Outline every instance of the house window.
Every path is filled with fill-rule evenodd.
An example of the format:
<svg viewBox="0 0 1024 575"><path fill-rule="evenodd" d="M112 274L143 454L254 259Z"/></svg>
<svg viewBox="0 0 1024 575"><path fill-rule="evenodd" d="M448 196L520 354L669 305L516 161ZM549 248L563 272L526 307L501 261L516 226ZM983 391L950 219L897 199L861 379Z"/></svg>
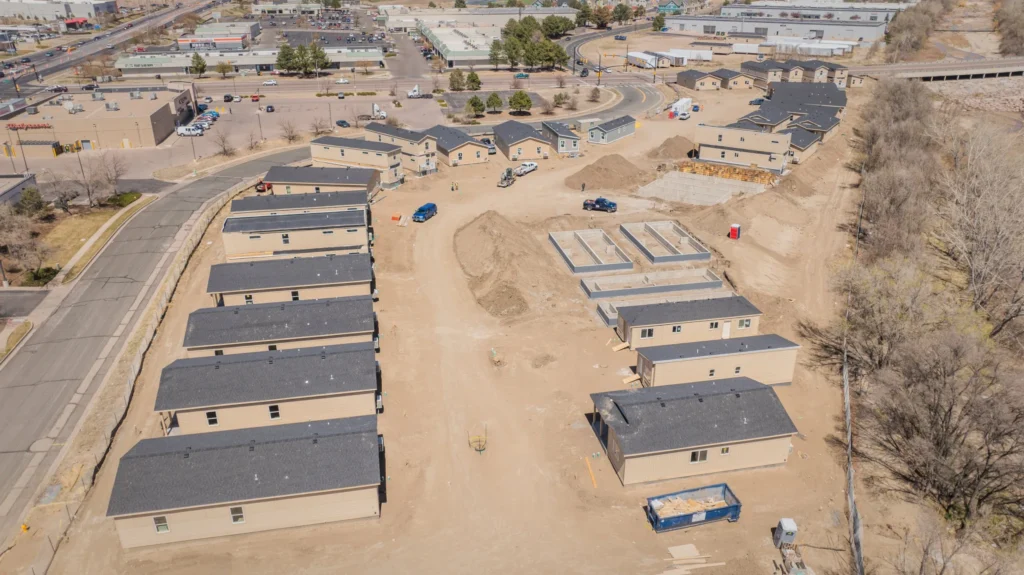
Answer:
<svg viewBox="0 0 1024 575"><path fill-rule="evenodd" d="M517 149L517 155L521 155L522 153L522 148L520 147L518 148Z"/></svg>
<svg viewBox="0 0 1024 575"><path fill-rule="evenodd" d="M536 150L536 152L539 156L542 152L541 151L541 147L537 147Z"/></svg>
<svg viewBox="0 0 1024 575"><path fill-rule="evenodd" d="M155 529L157 533L165 533L169 532L169 526L167 520L165 516L159 516L153 518L154 524Z"/></svg>
<svg viewBox="0 0 1024 575"><path fill-rule="evenodd" d="M559 140L559 147L560 149L564 149L565 147L565 141L563 140Z"/></svg>
<svg viewBox="0 0 1024 575"><path fill-rule="evenodd" d="M722 447L720 450L720 454L724 456L725 456L729 455L730 451L730 447Z"/></svg>
<svg viewBox="0 0 1024 575"><path fill-rule="evenodd" d="M707 450L699 450L691 452L690 459L690 464L704 462L707 460Z"/></svg>
<svg viewBox="0 0 1024 575"><path fill-rule="evenodd" d="M286 194L290 194L291 192L291 187L290 185L286 185Z"/></svg>
<svg viewBox="0 0 1024 575"><path fill-rule="evenodd" d="M640 336L641 339L648 339L653 338L654 332L654 328L642 328Z"/></svg>
<svg viewBox="0 0 1024 575"><path fill-rule="evenodd" d="M457 155L457 158L460 162L463 159L463 155L460 151Z"/></svg>
<svg viewBox="0 0 1024 575"><path fill-rule="evenodd" d="M209 426L217 426L219 422L218 421L217 411L209 411L205 413L207 421Z"/></svg>
<svg viewBox="0 0 1024 575"><path fill-rule="evenodd" d="M738 158L739 157L738 152L734 152L734 157Z"/></svg>
<svg viewBox="0 0 1024 575"><path fill-rule="evenodd" d="M672 327L672 333L681 333L681 325L676 325Z"/></svg>
<svg viewBox="0 0 1024 575"><path fill-rule="evenodd" d="M429 142L425 142L425 151L429 151L430 147L430 143Z"/></svg>
<svg viewBox="0 0 1024 575"><path fill-rule="evenodd" d="M322 235L333 235L335 231L331 230L324 230L323 232L322 230Z"/></svg>
<svg viewBox="0 0 1024 575"><path fill-rule="evenodd" d="M715 369L711 369L710 368L708 377L714 377L715 375Z"/></svg>
<svg viewBox="0 0 1024 575"><path fill-rule="evenodd" d="M745 142L745 138L744 137L740 137L740 142Z"/></svg>
<svg viewBox="0 0 1024 575"><path fill-rule="evenodd" d="M270 419L274 420L280 418L280 412L279 405L270 405L268 407Z"/></svg>
<svg viewBox="0 0 1024 575"><path fill-rule="evenodd" d="M726 156L726 153L727 152L723 151L721 153L721 157L723 160Z"/></svg>
<svg viewBox="0 0 1024 575"><path fill-rule="evenodd" d="M476 158L480 159L479 158L481 157L481 153L478 149L476 152Z"/></svg>
<svg viewBox="0 0 1024 575"><path fill-rule="evenodd" d="M256 240L260 239L261 236L259 235L250 235L249 238L251 240Z"/></svg>
<svg viewBox="0 0 1024 575"><path fill-rule="evenodd" d="M719 134L717 137L717 141L720 142L724 141L723 140L723 135Z"/></svg>
<svg viewBox="0 0 1024 575"><path fill-rule="evenodd" d="M573 148L577 148L578 146L578 141L574 140L572 142L572 146Z"/></svg>
<svg viewBox="0 0 1024 575"><path fill-rule="evenodd" d="M718 329L719 327L719 322L717 321L711 321L709 325L709 329Z"/></svg>
<svg viewBox="0 0 1024 575"><path fill-rule="evenodd" d="M320 193L321 190L319 186L315 186L317 187L314 187L314 193Z"/></svg>
<svg viewBox="0 0 1024 575"><path fill-rule="evenodd" d="M268 350L271 351L276 351L278 350L278 346L275 344L272 344L268 345Z"/></svg>
<svg viewBox="0 0 1024 575"><path fill-rule="evenodd" d="M253 301L253 297L251 294L247 294L244 296L244 300L246 305L250 305L254 303Z"/></svg>
<svg viewBox="0 0 1024 575"><path fill-rule="evenodd" d="M282 242L285 246L286 245L290 244L290 241L289 234L282 234L281 236Z"/></svg>
<svg viewBox="0 0 1024 575"><path fill-rule="evenodd" d="M300 297L299 296L299 291L292 291L291 293L291 297L292 301L299 301Z"/></svg>
<svg viewBox="0 0 1024 575"><path fill-rule="evenodd" d="M240 524L245 522L244 515L242 507L231 507L230 510L231 520L233 524Z"/></svg>
<svg viewBox="0 0 1024 575"><path fill-rule="evenodd" d="M345 151L346 150L342 149L340 151L340 156L343 157L345 156Z"/></svg>
<svg viewBox="0 0 1024 575"><path fill-rule="evenodd" d="M751 325L751 319L747 318L749 319L742 319L738 321L738 328L741 329L749 328Z"/></svg>
<svg viewBox="0 0 1024 575"><path fill-rule="evenodd" d="M223 350L215 350L214 353L215 356L223 356Z"/></svg>

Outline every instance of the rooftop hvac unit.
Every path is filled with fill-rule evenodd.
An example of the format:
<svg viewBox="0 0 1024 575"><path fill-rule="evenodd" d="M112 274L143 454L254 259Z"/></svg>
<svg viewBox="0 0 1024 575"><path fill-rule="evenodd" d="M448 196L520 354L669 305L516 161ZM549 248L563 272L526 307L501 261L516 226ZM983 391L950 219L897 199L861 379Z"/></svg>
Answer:
<svg viewBox="0 0 1024 575"><path fill-rule="evenodd" d="M34 115L39 113L37 107L35 106L30 106L26 108L26 113L29 115Z"/></svg>
<svg viewBox="0 0 1024 575"><path fill-rule="evenodd" d="M143 97L141 91L133 91L129 93L130 99L142 99Z"/></svg>
<svg viewBox="0 0 1024 575"><path fill-rule="evenodd" d="M97 101L104 100L105 98L102 92L93 92L92 95L92 100Z"/></svg>
<svg viewBox="0 0 1024 575"><path fill-rule="evenodd" d="M107 102L105 105L105 109L108 111L117 111L119 110L119 106L117 102Z"/></svg>

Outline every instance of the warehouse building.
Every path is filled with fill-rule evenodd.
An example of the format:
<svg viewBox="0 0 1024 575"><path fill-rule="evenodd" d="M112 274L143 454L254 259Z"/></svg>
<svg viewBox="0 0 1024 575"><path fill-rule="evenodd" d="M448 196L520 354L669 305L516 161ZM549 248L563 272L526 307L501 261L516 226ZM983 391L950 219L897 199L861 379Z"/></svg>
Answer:
<svg viewBox="0 0 1024 575"><path fill-rule="evenodd" d="M791 449L791 437L798 431L773 389L746 377L725 380L591 394L594 403L593 426L622 485L628 485L785 464Z"/></svg>
<svg viewBox="0 0 1024 575"><path fill-rule="evenodd" d="M461 130L441 125L437 125L424 131L423 134L432 138L436 144L437 154L446 165L451 166L478 164L488 162L488 147Z"/></svg>
<svg viewBox="0 0 1024 575"><path fill-rule="evenodd" d="M758 335L760 312L747 298L740 296L663 303L631 307L619 307L616 334L634 350L645 347L659 346Z"/></svg>
<svg viewBox="0 0 1024 575"><path fill-rule="evenodd" d="M709 73L719 80L720 86L727 89L733 89L754 88L755 79L748 74L722 68Z"/></svg>
<svg viewBox="0 0 1024 575"><path fill-rule="evenodd" d="M169 435L184 435L377 414L379 371L372 342L315 348L272 351L213 357L205 357L176 360L162 370L154 411L160 412L163 427Z"/></svg>
<svg viewBox="0 0 1024 575"><path fill-rule="evenodd" d="M216 264L211 266L207 289L216 306L226 306L296 301L353 296L372 295L374 282L371 258L369 254L350 254L346 255L284 259Z"/></svg>
<svg viewBox="0 0 1024 575"><path fill-rule="evenodd" d="M378 172L378 181L381 188L392 189L404 184L405 174L402 163L402 147L398 145L362 139L324 136L311 141L310 146L313 167L348 167L370 169Z"/></svg>
<svg viewBox="0 0 1024 575"><path fill-rule="evenodd" d="M496 40L501 40L502 25L479 27L473 24L467 24L457 27L439 26L424 22L418 22L417 29L429 43L435 56L445 63L445 68L484 68L490 65L490 46Z"/></svg>
<svg viewBox="0 0 1024 575"><path fill-rule="evenodd" d="M280 258L284 257L367 253L369 249L369 238L366 212L362 210L350 211L336 211L255 216L227 217L222 228L222 240L226 259L231 260Z"/></svg>
<svg viewBox="0 0 1024 575"><path fill-rule="evenodd" d="M738 33L750 33L765 37L783 36L829 40L847 40L865 42L873 42L884 38L886 31L886 22L818 20L811 21L776 18L745 18L721 16L684 16L667 17L665 25L671 32L692 35L734 35Z"/></svg>
<svg viewBox="0 0 1024 575"><path fill-rule="evenodd" d="M315 15L320 13L323 5L311 3L265 3L263 4L252 4L251 9L252 13L256 15Z"/></svg>
<svg viewBox="0 0 1024 575"><path fill-rule="evenodd" d="M272 166L262 180L274 186L272 194L303 194L327 192L345 192L360 191L364 192L363 198L376 190L380 183L380 174L378 170L366 168L342 167L312 167Z"/></svg>
<svg viewBox="0 0 1024 575"><path fill-rule="evenodd" d="M633 117L626 115L600 124L589 129L588 134L588 142L592 144L609 144L635 134L636 121Z"/></svg>
<svg viewBox="0 0 1024 575"><path fill-rule="evenodd" d="M178 51L189 51L193 52L197 51L220 50L240 51L249 48L250 42L245 36L224 34L212 36L184 35L175 40Z"/></svg>
<svg viewBox="0 0 1024 575"><path fill-rule="evenodd" d="M374 341L376 330L376 320L370 296L352 296L341 298L206 308L192 312L189 316L184 342L188 357L205 357L287 349L305 348Z"/></svg>
<svg viewBox="0 0 1024 575"><path fill-rule="evenodd" d="M677 74L677 84L695 91L714 90L719 90L722 81L716 76L710 73L696 70L685 70Z"/></svg>
<svg viewBox="0 0 1024 575"><path fill-rule="evenodd" d="M644 387L693 383L718 378L748 377L767 385L792 384L799 345L775 334L766 334L641 348L638 353L636 370Z"/></svg>
<svg viewBox="0 0 1024 575"><path fill-rule="evenodd" d="M481 28L502 28L510 19L519 20L530 15L539 21L548 16L561 16L575 20L577 10L565 6L545 7L528 6L521 8L466 8L462 9L452 8L420 8L397 5L380 8L380 14L383 18L383 24L389 31L406 32L417 30L421 23L429 28L468 26L475 26Z"/></svg>
<svg viewBox="0 0 1024 575"><path fill-rule="evenodd" d="M866 22L881 22L886 23L892 20L903 9L895 5L887 6L881 4L871 6L843 5L813 5L797 3L789 3L773 5L767 5L763 3L754 3L747 5L741 4L721 6L720 15L734 18L761 19L765 18L782 19L788 18L799 21Z"/></svg>
<svg viewBox="0 0 1024 575"><path fill-rule="evenodd" d="M233 200L231 204L231 214L236 217L259 216L267 216L324 212L351 211L364 211L367 207L367 194L363 191L343 191L334 192L274 195L257 195Z"/></svg>
<svg viewBox="0 0 1024 575"><path fill-rule="evenodd" d="M562 122L548 121L544 121L541 125L540 133L547 139L551 147L557 154L564 155L574 155L579 153L581 138L571 130L568 124Z"/></svg>
<svg viewBox="0 0 1024 575"><path fill-rule="evenodd" d="M547 159L551 153L551 144L533 128L527 124L510 120L498 125L493 128L495 145L509 160L524 160Z"/></svg>
<svg viewBox="0 0 1024 575"><path fill-rule="evenodd" d="M697 126L694 143L697 147L697 159L704 162L723 164L767 170L781 175L785 170L791 141L789 134L752 131L746 128L732 125L726 126L710 126L701 124ZM753 121L748 117L744 117L747 124Z"/></svg>
<svg viewBox="0 0 1024 575"><path fill-rule="evenodd" d="M400 146L402 151L402 165L405 173L420 177L435 173L437 169L436 157L437 143L434 137L428 134L371 121L365 128L367 139Z"/></svg>
<svg viewBox="0 0 1024 575"><path fill-rule="evenodd" d="M223 61L231 66L234 72L247 71L269 72L276 69L278 49L270 49L239 51L231 51L223 49L216 51L143 53L130 53L119 56L114 67L126 76L157 75L189 75L193 54L198 53L206 60L210 69ZM346 48L328 46L323 48L331 64L330 69L361 67L364 63L381 68L385 67L383 51L378 47L368 47Z"/></svg>
<svg viewBox="0 0 1024 575"><path fill-rule="evenodd" d="M77 1L57 0L8 0L0 2L0 17L22 20L33 20L50 22L55 21L91 19L104 14L116 14L118 10L117 2L113 0L81 0Z"/></svg>
<svg viewBox="0 0 1024 575"><path fill-rule="evenodd" d="M379 516L382 482L383 440L377 435L376 415L141 440L120 459L106 515L112 518L123 549Z"/></svg>

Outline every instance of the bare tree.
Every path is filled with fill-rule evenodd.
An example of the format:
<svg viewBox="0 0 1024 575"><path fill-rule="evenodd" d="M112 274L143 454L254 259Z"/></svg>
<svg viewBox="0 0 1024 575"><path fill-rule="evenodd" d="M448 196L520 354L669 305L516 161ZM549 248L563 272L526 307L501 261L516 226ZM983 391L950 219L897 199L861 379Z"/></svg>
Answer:
<svg viewBox="0 0 1024 575"><path fill-rule="evenodd" d="M37 236L33 230L31 218L17 213L8 205L0 205L0 248L25 267L29 267L37 272L41 269L50 250Z"/></svg>
<svg viewBox="0 0 1024 575"><path fill-rule="evenodd" d="M513 78L513 79L510 83L510 89L517 90L518 90L522 89L523 85L523 83L521 79L517 78Z"/></svg>
<svg viewBox="0 0 1024 575"><path fill-rule="evenodd" d="M435 75L433 78L432 83L432 88L433 92L436 92L441 89L441 83L439 77Z"/></svg>
<svg viewBox="0 0 1024 575"><path fill-rule="evenodd" d="M109 151L103 151L93 162L94 170L111 193L116 193L119 182L129 171L128 165L123 156Z"/></svg>
<svg viewBox="0 0 1024 575"><path fill-rule="evenodd" d="M85 195L90 207L98 206L103 198L103 193L107 185L104 177L101 171L96 168L97 161L80 162L78 171L72 170L70 173L69 181L80 193Z"/></svg>
<svg viewBox="0 0 1024 575"><path fill-rule="evenodd" d="M390 116L385 120L385 124L392 127L401 127L400 121L394 116Z"/></svg>
<svg viewBox="0 0 1024 575"><path fill-rule="evenodd" d="M588 99L589 102L598 102L601 96L601 92L599 88L594 87L589 94Z"/></svg>
<svg viewBox="0 0 1024 575"><path fill-rule="evenodd" d="M294 143L300 139L299 133L293 122L290 120L286 120L280 124L282 135L288 143Z"/></svg>
<svg viewBox="0 0 1024 575"><path fill-rule="evenodd" d="M541 103L541 107L542 113L546 115L550 115L554 113L555 107L552 101L547 99L543 99Z"/></svg>
<svg viewBox="0 0 1024 575"><path fill-rule="evenodd" d="M250 151L254 151L258 149L262 146L262 142L257 135L255 130L251 130L248 136L248 142L247 149Z"/></svg>
<svg viewBox="0 0 1024 575"><path fill-rule="evenodd" d="M896 555L887 561L896 575L981 575L998 575L1009 574L998 557L994 558L979 556L988 554L983 550L972 548L970 541L977 535L973 529L951 536L946 534L941 525L921 525L915 530L905 529L901 537L902 543ZM971 570L965 568L966 563L960 560L969 555Z"/></svg>
<svg viewBox="0 0 1024 575"><path fill-rule="evenodd" d="M561 88L565 88L566 84L566 78L564 75L560 74L555 77L557 87L561 89Z"/></svg>
<svg viewBox="0 0 1024 575"><path fill-rule="evenodd" d="M230 157L234 155L236 150L231 141L227 131L223 130L216 133L213 139L214 144L218 147L220 154Z"/></svg>
<svg viewBox="0 0 1024 575"><path fill-rule="evenodd" d="M330 133L332 131L328 121L321 117L316 117L311 120L310 126L310 130L315 137Z"/></svg>
<svg viewBox="0 0 1024 575"><path fill-rule="evenodd" d="M389 90L389 95L392 97L396 97L398 92L398 84L396 83L392 83Z"/></svg>
<svg viewBox="0 0 1024 575"><path fill-rule="evenodd" d="M578 110L579 103L577 98L574 96L568 100L567 107L569 110L574 111Z"/></svg>
<svg viewBox="0 0 1024 575"><path fill-rule="evenodd" d="M67 214L71 215L71 202L79 196L79 192L70 184L68 176L62 172L51 172L49 180L40 183L42 192L45 198L52 198L54 206Z"/></svg>

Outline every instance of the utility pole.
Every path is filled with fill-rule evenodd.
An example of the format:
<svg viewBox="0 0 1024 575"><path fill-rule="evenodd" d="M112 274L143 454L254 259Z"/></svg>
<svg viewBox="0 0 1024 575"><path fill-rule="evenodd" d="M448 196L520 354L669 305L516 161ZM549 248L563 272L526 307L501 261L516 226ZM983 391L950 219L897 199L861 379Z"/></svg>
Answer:
<svg viewBox="0 0 1024 575"><path fill-rule="evenodd" d="M263 135L261 117L261 115L259 111L257 111L257 116L260 133L261 141L265 139Z"/></svg>
<svg viewBox="0 0 1024 575"><path fill-rule="evenodd" d="M20 131L15 130L18 135L18 143L22 154L23 160L25 164L25 171L28 172L29 168L27 162L27 157L25 153L22 141L20 135Z"/></svg>

